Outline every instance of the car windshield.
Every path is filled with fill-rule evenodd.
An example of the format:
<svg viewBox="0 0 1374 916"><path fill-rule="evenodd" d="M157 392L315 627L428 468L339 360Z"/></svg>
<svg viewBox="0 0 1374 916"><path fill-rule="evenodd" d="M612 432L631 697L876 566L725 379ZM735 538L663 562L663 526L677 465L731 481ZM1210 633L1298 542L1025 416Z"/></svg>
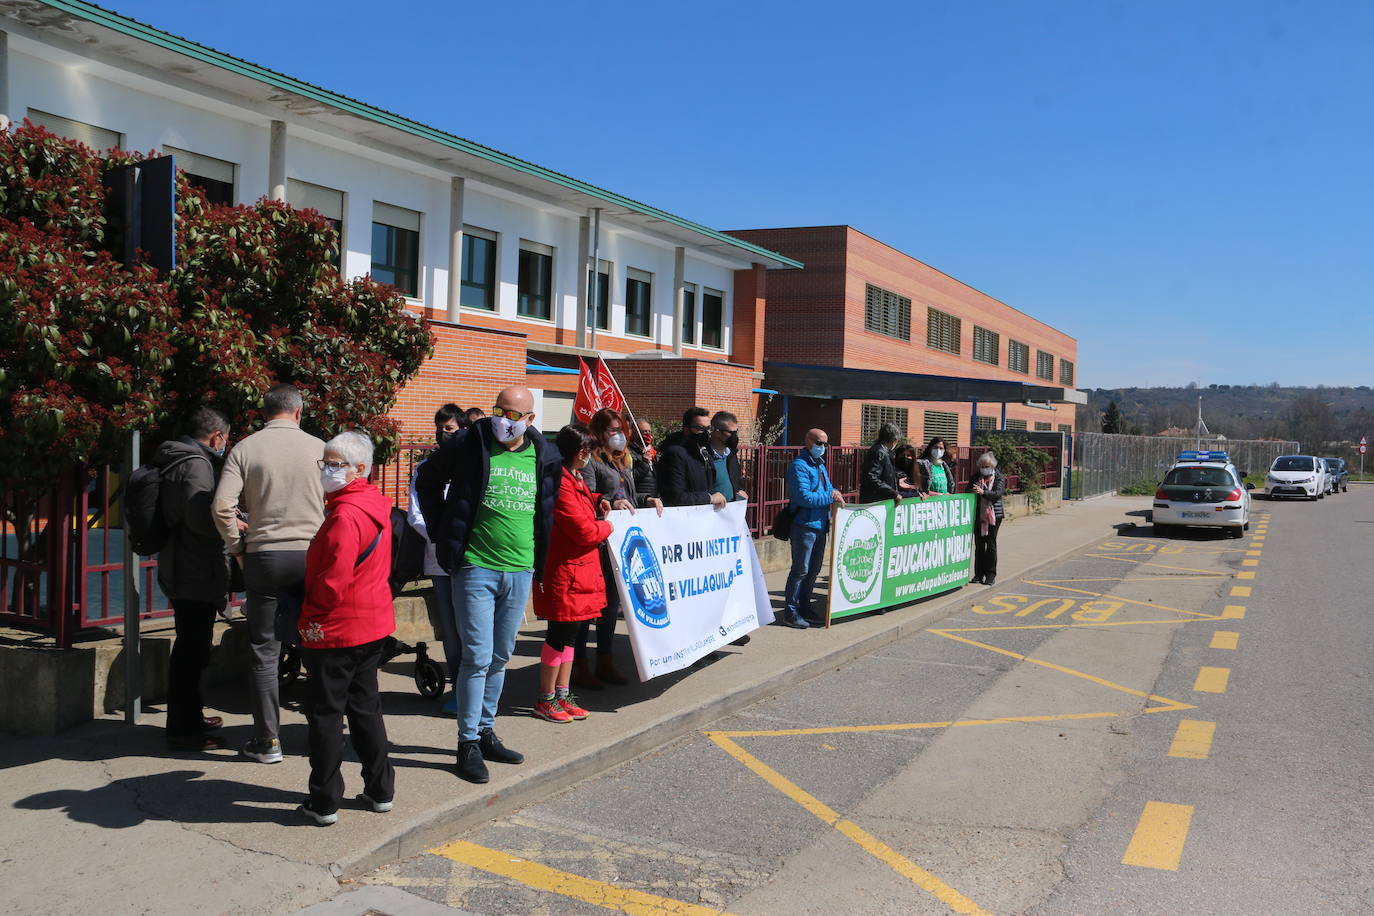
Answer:
<svg viewBox="0 0 1374 916"><path fill-rule="evenodd" d="M1313 459L1309 457L1302 457L1295 456L1291 457L1281 457L1275 460L1272 470L1277 471L1310 471L1314 469Z"/></svg>
<svg viewBox="0 0 1374 916"><path fill-rule="evenodd" d="M1224 469L1208 467L1183 467L1172 469L1167 475L1163 485L1170 486L1187 486L1224 487L1234 485L1229 475Z"/></svg>
<svg viewBox="0 0 1374 916"><path fill-rule="evenodd" d="M1341 459L1326 459L1326 463L1331 470L1339 471L1344 469L1344 461Z"/></svg>

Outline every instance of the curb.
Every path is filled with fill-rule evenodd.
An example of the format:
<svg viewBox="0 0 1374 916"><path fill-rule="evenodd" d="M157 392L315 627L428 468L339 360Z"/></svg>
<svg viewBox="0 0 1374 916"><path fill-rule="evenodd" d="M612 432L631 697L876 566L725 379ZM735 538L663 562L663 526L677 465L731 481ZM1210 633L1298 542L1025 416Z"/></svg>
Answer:
<svg viewBox="0 0 1374 916"><path fill-rule="evenodd" d="M965 595L962 589L878 613L906 612L889 627L800 664L766 674L724 696L715 697L698 706L660 718L631 733L586 750L575 758L530 769L528 763L521 766L528 774L514 786L495 793L460 801L393 829L374 847L335 864L334 874L352 878L424 852L464 830L541 801L584 780L652 751L709 723L819 675L824 669L844 664L913 633L921 631L946 616ZM1019 569L998 584L1004 584L1061 561L1105 534L1099 532L1054 556Z"/></svg>

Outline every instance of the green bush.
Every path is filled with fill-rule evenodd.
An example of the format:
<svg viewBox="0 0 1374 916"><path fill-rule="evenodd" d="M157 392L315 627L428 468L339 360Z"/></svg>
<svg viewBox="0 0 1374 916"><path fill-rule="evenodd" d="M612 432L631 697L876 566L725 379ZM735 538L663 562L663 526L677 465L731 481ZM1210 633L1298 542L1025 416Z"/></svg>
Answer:
<svg viewBox="0 0 1374 916"><path fill-rule="evenodd" d="M1039 479L1052 460L1051 454L1018 437L1011 435L995 434L980 436L978 444L989 448L997 458L998 466L1003 475L1020 477L1021 490L1025 495L1032 511L1040 512L1044 506L1043 489Z"/></svg>
<svg viewBox="0 0 1374 916"><path fill-rule="evenodd" d="M1119 495L1134 496L1138 496L1153 495L1158 487L1158 482L1150 479L1143 479L1135 483L1126 486L1119 489Z"/></svg>

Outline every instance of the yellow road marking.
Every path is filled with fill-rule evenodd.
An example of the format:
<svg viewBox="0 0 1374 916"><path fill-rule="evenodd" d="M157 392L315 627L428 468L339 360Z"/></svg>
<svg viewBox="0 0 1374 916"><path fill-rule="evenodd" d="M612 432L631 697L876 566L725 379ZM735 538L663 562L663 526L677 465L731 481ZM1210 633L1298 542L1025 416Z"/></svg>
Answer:
<svg viewBox="0 0 1374 916"><path fill-rule="evenodd" d="M724 750L783 794L854 842L866 852L883 862L917 886L929 893L956 913L989 916L988 912L931 873L912 862L852 822L841 819L835 811L745 750L729 737L719 732L707 732L708 736Z"/></svg>
<svg viewBox="0 0 1374 916"><path fill-rule="evenodd" d="M1250 586L1233 586L1230 592L1231 596L1236 597L1250 597L1252 590Z"/></svg>
<svg viewBox="0 0 1374 916"><path fill-rule="evenodd" d="M1262 555L1262 550L1258 549L1254 549L1246 551L1248 556L1258 557Z"/></svg>
<svg viewBox="0 0 1374 916"><path fill-rule="evenodd" d="M1193 567L1186 567L1149 561L1132 556L1118 556L1107 554L1084 554L1085 558L1095 558L1128 562L1134 562L1138 566L1152 566L1160 568L1203 574L1224 575L1224 573L1213 573ZM1047 581L1075 581L1072 579L1052 579Z"/></svg>
<svg viewBox="0 0 1374 916"><path fill-rule="evenodd" d="M1135 832L1122 860L1122 864L1166 870L1177 870L1179 865L1194 809L1192 805L1185 805L1151 801L1146 803L1138 822Z"/></svg>
<svg viewBox="0 0 1374 916"><path fill-rule="evenodd" d="M1216 727L1214 722L1184 719L1179 722L1167 756L1194 759L1209 759L1210 749Z"/></svg>
<svg viewBox="0 0 1374 916"><path fill-rule="evenodd" d="M1258 566L1260 561L1257 559L1243 559L1240 563L1244 566L1251 567Z"/></svg>
<svg viewBox="0 0 1374 916"><path fill-rule="evenodd" d="M1053 584L1054 580L1025 580L1026 584L1030 585L1062 590L1109 600L1135 604L1155 610L1164 610L1206 618L1214 616L1199 611L1177 608L1153 602L1134 599L1118 595L1113 595L1109 597L1106 593L1074 588L1067 586Z"/></svg>
<svg viewBox="0 0 1374 916"><path fill-rule="evenodd" d="M1203 666L1199 670L1193 688L1194 692L1222 693L1226 691L1230 672L1230 668Z"/></svg>
<svg viewBox="0 0 1374 916"><path fill-rule="evenodd" d="M1236 578L1242 580L1253 580L1256 574L1252 571L1241 571L1236 574Z"/></svg>
<svg viewBox="0 0 1374 916"><path fill-rule="evenodd" d="M1008 630L1044 629L1059 628L1086 628L1115 627L1158 624L1176 624L1200 621L1182 621L1177 618L1154 620L1126 620L1089 623L1016 625L950 628L941 628L929 631L938 634L964 632L984 632ZM1214 620L1221 619L1220 615L1210 615L1200 620Z"/></svg>
<svg viewBox="0 0 1374 916"><path fill-rule="evenodd" d="M460 863L511 879L531 887L606 908L638 916L720 916L724 911L624 888L558 870L469 842L458 841L433 849L434 853Z"/></svg>
<svg viewBox="0 0 1374 916"><path fill-rule="evenodd" d="M1213 635L1209 648L1233 650L1237 648L1240 633L1232 631L1216 631Z"/></svg>
<svg viewBox="0 0 1374 916"><path fill-rule="evenodd" d="M1246 611L1245 606L1235 605L1226 605L1220 617L1228 619L1237 619L1244 618Z"/></svg>
<svg viewBox="0 0 1374 916"><path fill-rule="evenodd" d="M704 733L709 737L720 736L728 738L745 737L777 737L858 733L889 732L1002 724L1029 723L1114 717L1122 717L1135 712L1094 712L955 720L932 722L816 727L762 730L736 730ZM1146 711L1166 710L1170 711L1176 708L1197 708L1190 705L1185 704L1178 707L1153 707Z"/></svg>

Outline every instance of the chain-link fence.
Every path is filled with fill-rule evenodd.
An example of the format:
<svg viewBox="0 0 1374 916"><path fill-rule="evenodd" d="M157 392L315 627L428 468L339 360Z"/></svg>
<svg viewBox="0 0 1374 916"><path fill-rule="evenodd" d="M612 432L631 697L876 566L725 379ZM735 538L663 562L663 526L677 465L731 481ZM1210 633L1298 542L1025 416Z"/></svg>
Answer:
<svg viewBox="0 0 1374 916"><path fill-rule="evenodd" d="M1159 437L1080 432L1073 435L1071 497L1084 498L1114 492L1124 487L1144 481L1159 483L1180 452L1198 448L1198 440L1192 437ZM1276 456L1299 453L1298 442L1266 440L1217 440L1203 439L1201 445L1202 449L1225 450L1233 463L1243 474L1266 471Z"/></svg>

